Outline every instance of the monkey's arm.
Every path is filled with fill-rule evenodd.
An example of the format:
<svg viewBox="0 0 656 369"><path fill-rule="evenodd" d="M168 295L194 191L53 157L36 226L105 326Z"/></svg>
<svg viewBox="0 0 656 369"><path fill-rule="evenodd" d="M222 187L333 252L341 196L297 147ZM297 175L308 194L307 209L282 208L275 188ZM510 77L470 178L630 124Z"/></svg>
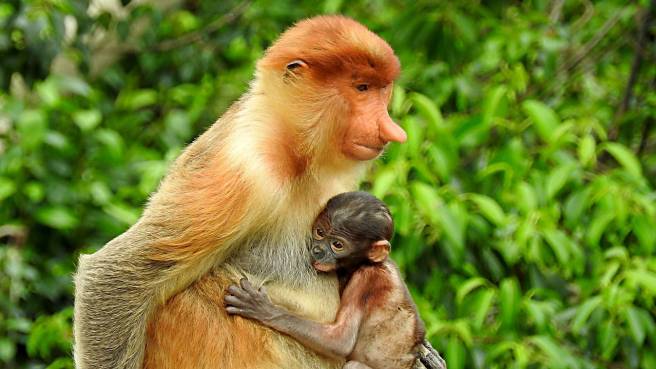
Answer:
<svg viewBox="0 0 656 369"><path fill-rule="evenodd" d="M156 281L164 272L157 263L149 263L130 247L138 246L129 241L138 242L133 233L129 232L107 244L104 248L92 255L82 255L79 260L78 268L75 278L75 308L74 325L75 341L74 354L77 369L111 369L140 369L142 365L147 320L155 305Z"/></svg>
<svg viewBox="0 0 656 369"><path fill-rule="evenodd" d="M181 156L150 202L139 222L123 234L110 242L93 255L81 255L75 279L75 313L74 320L75 346L74 350L77 369L141 369L145 350L147 324L157 306L207 272L209 268L229 256L241 234L248 233L254 218L250 199L253 195L248 181L219 155L208 158L194 153L197 145L207 145L203 136Z"/></svg>
<svg viewBox="0 0 656 369"><path fill-rule="evenodd" d="M324 355L339 358L346 358L352 352L356 342L358 332L363 316L363 310L354 303L342 303L334 323L324 324L301 318L272 303L268 297L264 288L256 289L245 279L241 279L240 286L230 286L224 300L227 305L226 309L229 314L235 314L256 320L278 331L293 337L304 345Z"/></svg>

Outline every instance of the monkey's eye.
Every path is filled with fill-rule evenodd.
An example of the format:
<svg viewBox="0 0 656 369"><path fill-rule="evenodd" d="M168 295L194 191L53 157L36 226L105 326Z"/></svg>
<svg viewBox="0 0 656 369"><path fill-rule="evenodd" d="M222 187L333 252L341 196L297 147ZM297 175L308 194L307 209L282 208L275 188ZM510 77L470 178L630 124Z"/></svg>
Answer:
<svg viewBox="0 0 656 369"><path fill-rule="evenodd" d="M332 241L331 245L333 249L333 250L337 251L341 251L344 247L343 243L341 241L335 240L333 241Z"/></svg>
<svg viewBox="0 0 656 369"><path fill-rule="evenodd" d="M286 68L289 70L293 70L301 67L306 65L306 63L301 60L294 60L286 65Z"/></svg>
<svg viewBox="0 0 656 369"><path fill-rule="evenodd" d="M326 236L325 235L324 231L320 228L316 227L314 231L314 235L315 239L321 240L322 239Z"/></svg>
<svg viewBox="0 0 656 369"><path fill-rule="evenodd" d="M369 87L369 85L367 84L358 84L356 87L357 90L361 92L367 91Z"/></svg>

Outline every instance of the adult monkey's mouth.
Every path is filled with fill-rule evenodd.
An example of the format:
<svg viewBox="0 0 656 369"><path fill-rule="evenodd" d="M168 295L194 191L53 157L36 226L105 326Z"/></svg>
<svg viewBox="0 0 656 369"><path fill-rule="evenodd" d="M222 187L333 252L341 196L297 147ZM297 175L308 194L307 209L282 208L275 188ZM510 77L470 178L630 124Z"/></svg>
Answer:
<svg viewBox="0 0 656 369"><path fill-rule="evenodd" d="M357 143L357 142L353 144L360 149L359 150L366 152L371 158L375 157L382 153L385 147L385 145L384 144L379 146L372 146L372 145Z"/></svg>
<svg viewBox="0 0 656 369"><path fill-rule="evenodd" d="M379 152L384 150L385 145L377 146L373 146L365 144L355 143L355 145L357 145L361 147L363 147L372 151L376 151Z"/></svg>

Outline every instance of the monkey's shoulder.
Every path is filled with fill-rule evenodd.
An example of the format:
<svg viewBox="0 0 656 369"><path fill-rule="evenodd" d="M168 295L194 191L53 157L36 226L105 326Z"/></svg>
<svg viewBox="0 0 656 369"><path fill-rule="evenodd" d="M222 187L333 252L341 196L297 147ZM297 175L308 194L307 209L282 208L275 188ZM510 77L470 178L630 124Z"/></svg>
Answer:
<svg viewBox="0 0 656 369"><path fill-rule="evenodd" d="M349 293L352 297L359 295L363 305L368 314L376 313L376 315L385 314L393 314L399 306L402 310L407 310L416 315L416 309L412 300L410 294L398 268L394 262L390 260L386 260L385 262L371 265L364 265L355 271L348 284L345 293Z"/></svg>

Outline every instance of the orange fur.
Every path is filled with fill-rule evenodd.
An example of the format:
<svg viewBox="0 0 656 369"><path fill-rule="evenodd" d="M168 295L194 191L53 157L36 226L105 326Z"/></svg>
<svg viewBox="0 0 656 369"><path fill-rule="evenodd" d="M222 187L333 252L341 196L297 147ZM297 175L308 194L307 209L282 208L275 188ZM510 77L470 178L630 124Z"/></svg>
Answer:
<svg viewBox="0 0 656 369"><path fill-rule="evenodd" d="M368 78L382 86L390 83L399 75L400 65L391 47L378 36L359 23L349 18L338 16L320 16L298 22L295 26L284 33L276 43L267 51L266 56L258 63L261 67L278 69L282 70L286 64L295 59L300 59L306 62L309 66L316 83L321 84L336 77L361 78ZM325 42L326 35L330 35L332 42Z"/></svg>
<svg viewBox="0 0 656 369"><path fill-rule="evenodd" d="M342 16L315 18L301 22L281 36L258 64L258 72L249 92L214 125L186 150L176 163L146 211L143 222L162 234L148 251L149 260L177 265L177 270L187 270L167 285L159 297L167 302L156 310L148 326L145 360L145 367L151 369L220 367L225 368L267 368L296 367L299 362L311 368L333 368L340 363L317 357L295 341L244 319L227 317L221 301L228 282L224 273L237 253L249 253L244 244L248 240L257 247L285 232L295 245L279 244L287 253L303 253L293 248L302 247L312 221L327 199L338 193L354 189L364 163L345 156L341 144L352 114L357 113L340 92L356 78L366 78L375 84L388 85L399 73L399 64L390 47L380 38L355 21ZM311 316L320 312L325 320L333 319L338 305L337 283L312 276L299 281L297 271L291 270L287 276L277 280L281 295L299 295L306 301L298 301L299 314ZM282 80L286 64L299 57L309 63L310 78L302 78L303 83ZM258 271L260 280L268 279L274 270ZM276 267L290 269L290 259L278 263ZM388 95L383 104L374 107L385 112ZM316 285L326 289L307 288ZM307 268L299 262L298 269ZM257 235L255 241L247 237Z"/></svg>
<svg viewBox="0 0 656 369"><path fill-rule="evenodd" d="M310 158L307 153L303 153L299 146L301 141L293 131L287 125L281 125L272 135L270 139L270 145L266 149L265 155L267 163L272 170L272 172L280 181L288 181L301 177L306 171L310 163Z"/></svg>
<svg viewBox="0 0 656 369"><path fill-rule="evenodd" d="M144 369L175 369L220 368L240 367L245 368L266 368L271 366L274 361L274 354L266 348L271 347L271 332L263 329L250 320L227 316L223 307L222 294L216 292L224 290L228 283L227 279L215 274L209 274L197 281L189 288L170 299L166 304L160 307L154 319L149 323L144 365Z"/></svg>
<svg viewBox="0 0 656 369"><path fill-rule="evenodd" d="M187 180L188 189L178 197L179 214L186 224L182 232L162 239L152 250L151 259L161 261L190 262L206 256L212 251L214 246L223 242L235 234L245 215L250 186L239 173L232 172L227 168L218 165L211 173ZM223 181L215 182L217 178L222 178Z"/></svg>

